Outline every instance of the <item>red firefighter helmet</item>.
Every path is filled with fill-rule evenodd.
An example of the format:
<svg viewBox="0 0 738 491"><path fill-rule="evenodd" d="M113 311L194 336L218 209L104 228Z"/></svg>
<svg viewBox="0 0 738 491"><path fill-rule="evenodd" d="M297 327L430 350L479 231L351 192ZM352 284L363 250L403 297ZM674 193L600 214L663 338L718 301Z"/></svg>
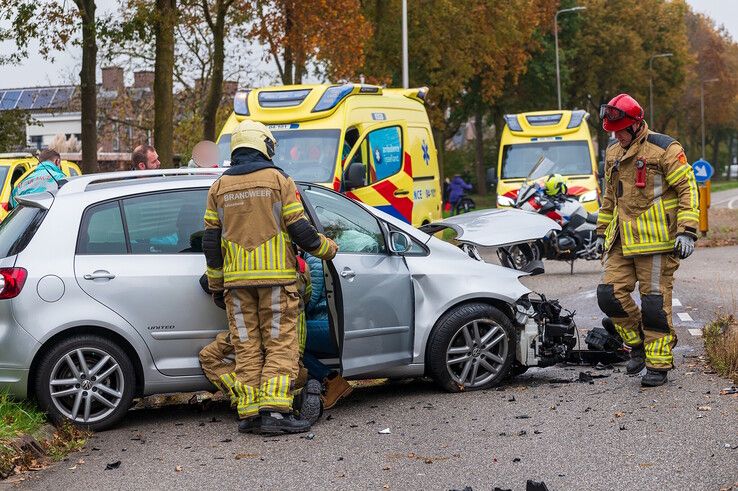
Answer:
<svg viewBox="0 0 738 491"><path fill-rule="evenodd" d="M620 131L632 125L643 121L644 113L643 109L637 101L627 94L619 94L612 99L608 104L605 104L600 107L600 117L604 130L609 132Z"/></svg>

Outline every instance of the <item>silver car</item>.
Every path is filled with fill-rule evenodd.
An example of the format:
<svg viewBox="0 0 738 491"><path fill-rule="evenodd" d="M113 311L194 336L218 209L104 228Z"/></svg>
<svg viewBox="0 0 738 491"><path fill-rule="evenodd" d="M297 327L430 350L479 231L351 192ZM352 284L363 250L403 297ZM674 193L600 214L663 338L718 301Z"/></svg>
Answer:
<svg viewBox="0 0 738 491"><path fill-rule="evenodd" d="M214 170L182 170L109 173L72 178L57 191L21 197L20 204L0 226L0 386L20 398L33 397L55 420L67 419L94 429L107 428L123 417L135 396L210 389L198 362L198 351L227 326L224 314L201 289L198 279L206 268L201 243L206 196ZM431 376L444 390L455 391L488 388L503 379L513 366L541 364L545 334L528 290L518 280L520 272L481 262L475 245L492 246L539 237L557 225L543 216L516 210L477 212L428 228L432 234L446 226L455 229L462 248L445 242L388 215L319 186L300 183L305 209L317 228L335 235L363 234L359 251L345 245L332 262L325 263L331 327L340 356L324 361L350 378Z"/></svg>

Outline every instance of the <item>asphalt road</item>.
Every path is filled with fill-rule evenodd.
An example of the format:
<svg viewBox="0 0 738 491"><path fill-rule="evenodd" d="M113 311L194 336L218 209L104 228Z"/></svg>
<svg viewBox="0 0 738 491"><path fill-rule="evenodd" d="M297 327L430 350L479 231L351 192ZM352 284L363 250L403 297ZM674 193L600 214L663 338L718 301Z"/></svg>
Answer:
<svg viewBox="0 0 738 491"><path fill-rule="evenodd" d="M572 366L533 370L504 384L497 390L460 394L441 393L428 381L397 382L357 389L353 395L314 427L314 438L294 437L271 438L238 435L232 412L221 405L204 409L196 405L131 411L119 428L95 435L84 450L49 469L28 475L25 481L5 485L27 489L427 489L525 489L526 479L544 481L550 490L628 490L641 489L716 490L738 484L738 398L718 394L729 382L703 371L696 358L701 352L701 339L685 330L701 326L719 307L735 309L738 296L738 248L700 249L677 271L675 318L679 340L675 355L677 367L664 387L642 390L638 379L625 376L621 366L592 373L606 376L591 383L573 382L585 368ZM572 277L566 264L547 262L547 275L524 279L530 287L561 299L566 308L576 309L579 326L595 326L600 317L594 296L600 269L598 263L577 263ZM693 322L679 320L678 312L690 314ZM106 470L106 465L120 461L118 469ZM391 434L378 434L387 427Z"/></svg>
<svg viewBox="0 0 738 491"><path fill-rule="evenodd" d="M711 208L721 208L738 209L738 188L737 188L727 190L713 193L711 193Z"/></svg>

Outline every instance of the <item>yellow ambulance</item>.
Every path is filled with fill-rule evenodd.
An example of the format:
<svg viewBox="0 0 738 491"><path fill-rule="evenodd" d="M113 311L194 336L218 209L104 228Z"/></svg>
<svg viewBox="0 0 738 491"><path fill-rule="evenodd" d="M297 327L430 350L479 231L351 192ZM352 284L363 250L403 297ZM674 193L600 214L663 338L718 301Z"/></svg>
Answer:
<svg viewBox="0 0 738 491"><path fill-rule="evenodd" d="M595 212L599 209L600 199L600 189L598 179L598 167L591 135L587 126L588 112L581 110L558 110L505 115L505 125L501 138L497 171L497 207L513 206L518 191L532 168L542 155L556 163L553 172L566 176L568 183L568 194L576 196L588 212Z"/></svg>
<svg viewBox="0 0 738 491"><path fill-rule="evenodd" d="M268 126L277 140L274 162L295 180L321 184L417 226L441 219L441 194L438 161L431 128L424 103L428 88L390 89L372 85L347 83L339 85L302 85L271 87L238 92L234 99L234 111L225 124L218 139L222 165L230 165L230 135L238 122L247 118L262 122Z"/></svg>

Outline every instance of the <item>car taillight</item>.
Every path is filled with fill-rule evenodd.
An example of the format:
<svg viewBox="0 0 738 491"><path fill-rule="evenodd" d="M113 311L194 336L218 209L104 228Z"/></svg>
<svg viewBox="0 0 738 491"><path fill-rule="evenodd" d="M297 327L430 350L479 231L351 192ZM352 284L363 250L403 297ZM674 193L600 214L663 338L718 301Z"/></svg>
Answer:
<svg viewBox="0 0 738 491"><path fill-rule="evenodd" d="M27 271L23 268L0 268L0 299L10 299L19 295L25 283L27 276Z"/></svg>

